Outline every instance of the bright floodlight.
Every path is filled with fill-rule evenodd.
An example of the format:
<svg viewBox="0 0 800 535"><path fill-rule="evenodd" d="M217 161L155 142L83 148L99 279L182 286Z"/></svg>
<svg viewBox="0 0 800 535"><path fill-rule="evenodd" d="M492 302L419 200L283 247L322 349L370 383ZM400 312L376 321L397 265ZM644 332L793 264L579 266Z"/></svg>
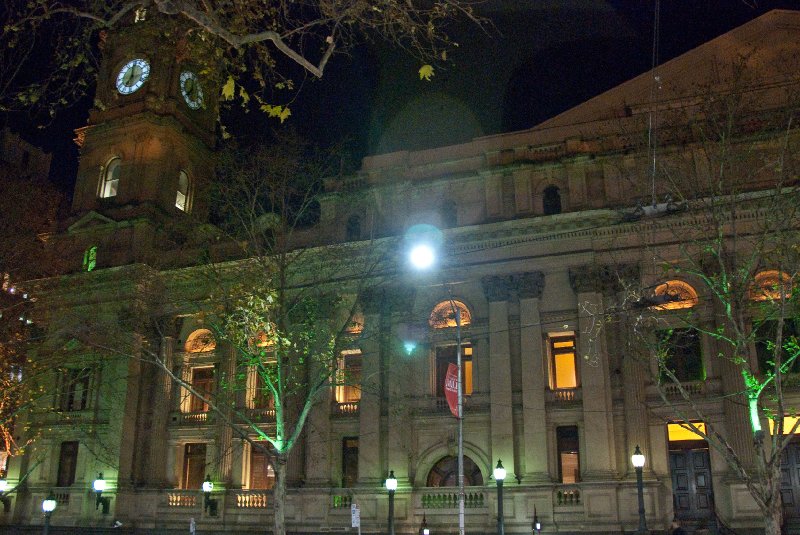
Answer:
<svg viewBox="0 0 800 535"><path fill-rule="evenodd" d="M494 469L493 474L496 481L503 481L506 476L506 470L499 459L497 465Z"/></svg>
<svg viewBox="0 0 800 535"><path fill-rule="evenodd" d="M211 481L209 476L208 475L206 479L202 484L202 490L203 492L208 493L212 492L213 488L213 484Z"/></svg>
<svg viewBox="0 0 800 535"><path fill-rule="evenodd" d="M98 479L94 480L93 485L94 491L96 492L100 492L100 493L106 490L106 481L103 477L103 476L102 472L98 475Z"/></svg>
<svg viewBox="0 0 800 535"><path fill-rule="evenodd" d="M435 259L434 249L428 244L422 243L414 246L409 253L409 258L412 265L413 266L418 269L427 269L432 265Z"/></svg>
<svg viewBox="0 0 800 535"><path fill-rule="evenodd" d="M57 503L55 498L50 494L42 503L42 509L44 513L51 513L55 510Z"/></svg>
<svg viewBox="0 0 800 535"><path fill-rule="evenodd" d="M392 470L390 470L390 472L389 476L386 480L385 485L387 490L391 492L395 491L397 487L397 479L396 479Z"/></svg>
<svg viewBox="0 0 800 535"><path fill-rule="evenodd" d="M7 479L3 478L0 478L0 492L5 492L8 488L8 483Z"/></svg>
<svg viewBox="0 0 800 535"><path fill-rule="evenodd" d="M631 458L632 465L636 468L642 468L645 463L645 457L642 453L638 445L637 445L633 454Z"/></svg>

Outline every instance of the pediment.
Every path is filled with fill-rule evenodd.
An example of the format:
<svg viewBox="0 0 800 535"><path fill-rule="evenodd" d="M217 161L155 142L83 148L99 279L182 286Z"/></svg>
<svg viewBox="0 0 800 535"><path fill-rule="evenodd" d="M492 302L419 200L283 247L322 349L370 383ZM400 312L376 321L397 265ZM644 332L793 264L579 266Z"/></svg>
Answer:
<svg viewBox="0 0 800 535"><path fill-rule="evenodd" d="M89 211L72 224L67 229L67 233L74 233L83 231L116 223L115 221L95 211Z"/></svg>

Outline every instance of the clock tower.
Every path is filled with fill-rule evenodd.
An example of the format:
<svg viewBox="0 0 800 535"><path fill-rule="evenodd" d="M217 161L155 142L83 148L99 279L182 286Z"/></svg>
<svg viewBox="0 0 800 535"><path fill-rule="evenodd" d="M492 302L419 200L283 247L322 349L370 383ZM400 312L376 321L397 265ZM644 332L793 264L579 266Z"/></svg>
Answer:
<svg viewBox="0 0 800 535"><path fill-rule="evenodd" d="M208 187L214 171L213 157L219 81L219 53L193 33L176 18L140 9L128 15L129 19L101 39L103 59L98 73L96 95L87 126L76 131L81 153L68 233L75 235L90 233L100 250L97 254L98 267L134 262L146 262L158 248L168 249L171 245L159 242L167 235L175 239L175 228L189 222L205 222L208 211Z"/></svg>

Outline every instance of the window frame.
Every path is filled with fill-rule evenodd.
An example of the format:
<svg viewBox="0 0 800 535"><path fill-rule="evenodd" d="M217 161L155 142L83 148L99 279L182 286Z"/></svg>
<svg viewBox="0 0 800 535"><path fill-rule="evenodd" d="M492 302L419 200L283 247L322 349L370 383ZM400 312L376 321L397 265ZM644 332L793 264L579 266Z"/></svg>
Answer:
<svg viewBox="0 0 800 535"><path fill-rule="evenodd" d="M573 425L556 426L555 429L556 440L557 472L558 481L562 484L576 484L581 482L581 466L580 427ZM576 466L574 476L574 481L564 481L564 471L563 454L575 454ZM568 448L569 444L564 444L568 440L574 440L575 448ZM566 430L571 430L574 429L574 437L566 437Z"/></svg>
<svg viewBox="0 0 800 535"><path fill-rule="evenodd" d="M77 412L89 409L91 405L92 390L94 386L94 372L93 368L88 366L79 368L59 368L58 375L57 394L55 406L57 412ZM80 385L82 394L76 404L76 397Z"/></svg>
<svg viewBox="0 0 800 535"><path fill-rule="evenodd" d="M57 470L56 477L56 487L70 487L75 483L80 446L80 441L62 441L60 444Z"/></svg>
<svg viewBox="0 0 800 535"><path fill-rule="evenodd" d="M106 164L101 167L101 178L98 190L98 197L102 199L108 199L117 197L119 192L122 158L119 156L113 156L107 160Z"/></svg>
<svg viewBox="0 0 800 535"><path fill-rule="evenodd" d="M579 389L581 385L580 365L578 357L577 336L574 331L566 331L562 332L552 332L546 334L546 339L549 370L549 382L550 390L554 391L559 390L572 390ZM557 381L558 377L557 355L572 353L573 357L574 380L575 386L559 386ZM556 348L554 344L568 340L572 342L571 352L566 348Z"/></svg>
<svg viewBox="0 0 800 535"><path fill-rule="evenodd" d="M436 345L433 349L433 359L434 381L433 388L434 396L441 398L445 398L444 387L444 381L449 363L457 364L457 343L453 342L444 342ZM468 397L474 394L475 386L474 347L470 341L461 340L462 358L462 392L464 397ZM448 357L440 356L440 351L453 348L453 353L452 357Z"/></svg>
<svg viewBox="0 0 800 535"><path fill-rule="evenodd" d="M185 213L190 213L191 205L191 190L192 180L188 173L185 169L181 169L178 174L178 182L176 190L175 207ZM182 191L182 180L185 179L185 191Z"/></svg>

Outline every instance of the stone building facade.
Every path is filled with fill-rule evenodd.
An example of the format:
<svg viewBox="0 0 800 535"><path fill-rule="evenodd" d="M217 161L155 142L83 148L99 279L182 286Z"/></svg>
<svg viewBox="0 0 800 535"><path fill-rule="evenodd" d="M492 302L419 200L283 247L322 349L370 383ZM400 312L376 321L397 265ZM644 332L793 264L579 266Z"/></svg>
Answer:
<svg viewBox="0 0 800 535"><path fill-rule="evenodd" d="M434 274L410 273L398 259L389 292L362 303L363 331L356 349L342 357L343 366L362 377L361 388L332 387L314 408L302 443L289 463L288 529L299 532L351 531L351 504L359 504L363 532L386 532L388 499L382 484L391 469L396 477L395 520L397 533L418 533L424 520L433 533L456 533L457 499L454 485L456 426L442 395L443 371L455 355L455 325L447 319L447 307L460 308L465 380L464 443L468 534L495 531L497 499L492 469L499 458L510 474L505 484L505 531L530 533L535 514L546 532L617 532L638 527L637 486L629 455L639 446L645 454L644 495L648 526L663 531L674 516L700 527L720 522L738 529L759 527L761 519L752 497L716 451L684 428L658 392L657 370L630 357L620 327L602 329L597 323L625 299L626 282L657 290L666 282L680 289L678 303L702 302L692 282L665 273L647 257L657 245L663 258L681 260L675 229L700 225L703 215L662 197L667 188L649 180L647 156L636 150L652 111L692 110L703 98L703 87L727 88L727 65L745 51L757 74L748 88L763 113L783 106L782 95L797 79L777 69L779 58L797 51L800 13L776 10L659 67L660 88L652 97L652 74L643 75L530 130L480 138L461 145L367 157L356 175L327 179L318 225L303 236L305 246L322 248L343 243L392 243L414 224L427 223L442 228L445 257ZM215 373L235 360L233 349L213 341L202 321L188 309L174 312L169 330L153 333L141 316L153 294L202 298L197 269L174 251L176 222L188 212L202 219L208 209L204 193L212 171L213 95L198 93L187 82L197 71L169 56L151 59L146 49L131 50L124 31L109 43L97 95L105 104L91 113L90 125L80 132L82 154L71 219L59 238L76 249L75 272L57 280L37 281L41 322L52 335L90 315L107 317L137 343L155 349L189 385L213 390ZM36 353L65 355L50 397L22 425L41 434L29 455L11 462L8 481L26 480L13 494L4 523L37 524L41 500L52 490L60 503L51 520L57 525L102 526L115 519L138 529L185 529L192 518L203 532L251 532L270 524L270 462L235 435L205 404L141 361L109 351L101 363L83 364L81 350L44 345ZM684 384L704 408L708 419L746 458L749 446L746 409L727 400L742 379L736 368L712 357L719 351L710 336L695 339L702 378L689 369ZM700 167L697 147L665 127L659 154L684 156ZM96 509L91 484L101 471L109 483L110 517ZM239 401L251 419L270 426L271 408L243 396ZM205 509L200 486L207 474L213 478L216 515ZM800 481L788 481L787 492L800 492ZM742 215L744 222L760 217L756 211Z"/></svg>

